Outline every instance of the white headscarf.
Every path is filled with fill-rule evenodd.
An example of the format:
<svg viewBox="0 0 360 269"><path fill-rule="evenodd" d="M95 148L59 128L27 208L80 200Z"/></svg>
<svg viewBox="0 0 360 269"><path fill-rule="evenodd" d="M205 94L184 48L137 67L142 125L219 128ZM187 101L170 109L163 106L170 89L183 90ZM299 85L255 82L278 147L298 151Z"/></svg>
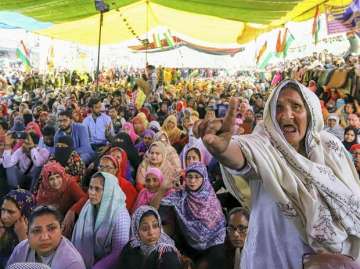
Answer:
<svg viewBox="0 0 360 269"><path fill-rule="evenodd" d="M248 163L257 173L262 178L264 187L272 196L276 200L281 212L295 224L304 240L317 252L322 251L349 255L359 260L360 240L360 184L358 175L353 164L340 140L331 134L323 130L323 121L319 99L316 95L304 86L293 80L288 80L280 83L274 90L268 100L264 112L264 122L258 126L251 135L233 137L238 143ZM276 119L276 105L281 90L288 87L295 87L303 98L309 114L309 121L305 141L305 145L307 158L298 153L286 140ZM238 192L234 178L225 173L227 185L232 187L233 192Z"/></svg>

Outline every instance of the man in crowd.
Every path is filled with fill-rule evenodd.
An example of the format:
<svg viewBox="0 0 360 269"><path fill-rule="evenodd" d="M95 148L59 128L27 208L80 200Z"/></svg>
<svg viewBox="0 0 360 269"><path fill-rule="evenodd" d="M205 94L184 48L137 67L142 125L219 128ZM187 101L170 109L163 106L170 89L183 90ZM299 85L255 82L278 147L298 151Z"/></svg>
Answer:
<svg viewBox="0 0 360 269"><path fill-rule="evenodd" d="M114 132L111 118L107 115L101 112L102 106L101 99L93 98L89 101L88 105L92 112L84 119L83 124L87 130L90 139L90 143L93 150L96 151L107 144L107 140L105 136L105 132L108 128L113 136Z"/></svg>
<svg viewBox="0 0 360 269"><path fill-rule="evenodd" d="M95 157L95 153L90 145L89 136L86 127L83 125L78 123L74 123L72 119L72 113L69 109L64 111L60 112L58 117L59 129L55 135L55 145L58 141L59 137L67 135L72 137L73 139L75 151L78 152L82 160L87 164L91 163Z"/></svg>

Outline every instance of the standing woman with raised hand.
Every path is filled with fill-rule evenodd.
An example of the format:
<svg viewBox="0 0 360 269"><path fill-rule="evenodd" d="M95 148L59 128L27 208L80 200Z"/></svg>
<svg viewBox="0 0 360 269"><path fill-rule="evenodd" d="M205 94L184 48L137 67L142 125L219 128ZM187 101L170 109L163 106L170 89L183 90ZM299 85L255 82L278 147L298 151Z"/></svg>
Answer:
<svg viewBox="0 0 360 269"><path fill-rule="evenodd" d="M203 139L204 143L214 157L222 163L226 186L236 197L241 198L241 191L236 187L237 176L240 175L246 179L251 189L251 210L248 235L243 251L240 268L249 269L275 268L280 269L301 269L303 255L307 253L327 253L347 255L359 261L360 253L360 182L354 166L343 145L336 137L323 130L323 121L319 99L315 94L296 81L288 80L280 83L273 91L266 104L263 123L257 126L252 134L232 137L232 129L237 108L237 100L232 98L227 116L223 119L197 122L194 127L195 134Z"/></svg>

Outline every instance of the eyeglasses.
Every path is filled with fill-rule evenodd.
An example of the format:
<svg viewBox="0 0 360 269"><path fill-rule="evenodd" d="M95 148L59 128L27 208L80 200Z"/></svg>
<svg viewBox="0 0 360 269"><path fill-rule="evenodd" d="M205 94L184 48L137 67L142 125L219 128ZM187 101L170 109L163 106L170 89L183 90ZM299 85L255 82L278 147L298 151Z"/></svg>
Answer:
<svg viewBox="0 0 360 269"><path fill-rule="evenodd" d="M202 180L203 178L203 177L199 175L200 176L194 176L186 175L185 179L188 180L194 180L192 179L197 180Z"/></svg>
<svg viewBox="0 0 360 269"><path fill-rule="evenodd" d="M248 226L240 225L236 227L232 226L230 226L226 227L226 229L228 233L232 233L232 234L236 232L241 233L245 233L247 232Z"/></svg>

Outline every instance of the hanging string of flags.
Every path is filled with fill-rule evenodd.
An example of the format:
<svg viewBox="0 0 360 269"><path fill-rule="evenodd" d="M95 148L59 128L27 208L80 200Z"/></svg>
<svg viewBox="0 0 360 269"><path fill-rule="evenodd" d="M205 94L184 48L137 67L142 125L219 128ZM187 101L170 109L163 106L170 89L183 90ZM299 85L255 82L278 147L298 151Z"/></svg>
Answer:
<svg viewBox="0 0 360 269"><path fill-rule="evenodd" d="M145 46L148 46L149 44L149 40L147 39L141 39L139 35L138 35L134 29L130 24L128 19L126 18L124 14L121 13L119 9L115 10L120 13L119 14L122 19L122 20L129 31L134 37L135 38L141 43Z"/></svg>

